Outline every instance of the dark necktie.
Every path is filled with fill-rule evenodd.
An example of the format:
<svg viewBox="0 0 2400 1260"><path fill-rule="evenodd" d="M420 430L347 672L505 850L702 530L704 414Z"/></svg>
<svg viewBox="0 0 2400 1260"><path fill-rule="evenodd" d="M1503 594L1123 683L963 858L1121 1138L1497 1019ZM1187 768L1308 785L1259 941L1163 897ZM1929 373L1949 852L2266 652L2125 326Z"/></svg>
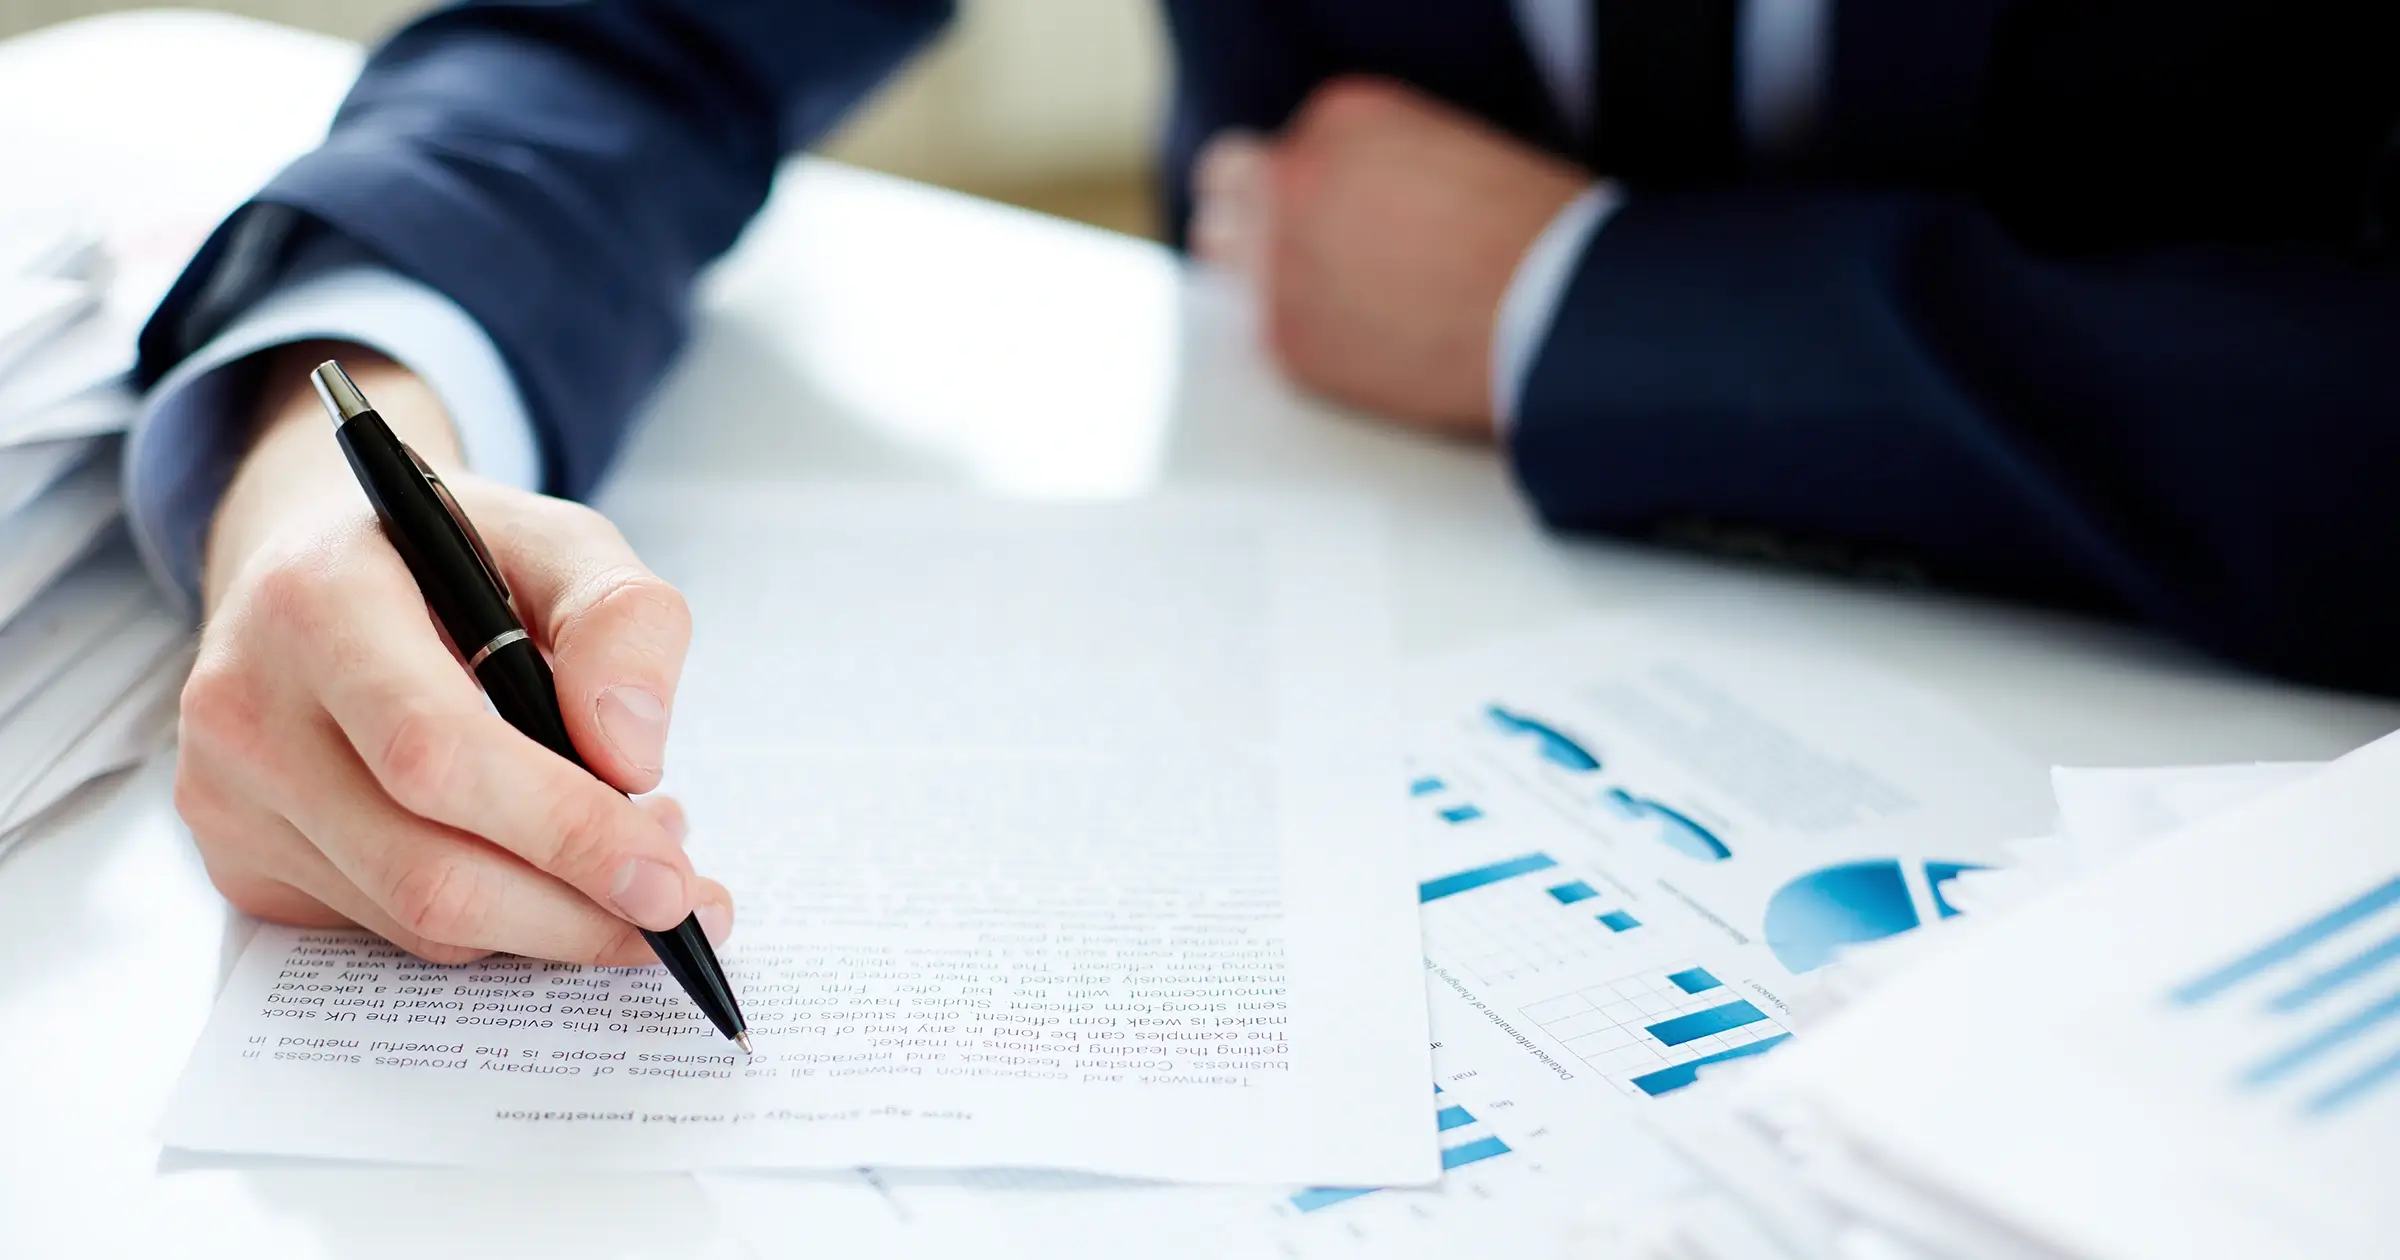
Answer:
<svg viewBox="0 0 2400 1260"><path fill-rule="evenodd" d="M1594 75L1593 156L1600 173L1634 182L1690 183L1728 177L1739 169L1741 146L1736 115L1735 38L1738 0L1593 0Z"/></svg>

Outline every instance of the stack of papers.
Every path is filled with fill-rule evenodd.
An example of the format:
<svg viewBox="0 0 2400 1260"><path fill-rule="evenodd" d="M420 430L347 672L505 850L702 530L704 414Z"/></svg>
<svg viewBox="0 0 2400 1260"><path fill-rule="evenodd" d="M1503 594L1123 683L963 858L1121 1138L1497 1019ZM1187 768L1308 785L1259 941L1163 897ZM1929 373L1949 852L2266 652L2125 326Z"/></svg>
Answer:
<svg viewBox="0 0 2400 1260"><path fill-rule="evenodd" d="M1416 1104L1433 1115L1444 1173L1437 1185L1373 1190L1318 1184L1209 1188L1013 1172L874 1172L827 1177L710 1174L701 1179L727 1219L769 1260L820 1253L826 1236L791 1231L795 1218L823 1224L857 1254L1058 1257L1439 1257L1568 1254L1586 1223L1681 1199L1707 1184L1645 1122L1722 1065L1770 1060L1785 1048L1838 951L1950 916L1942 891L1954 872L1998 862L2007 840L2042 828L2048 806L2042 771L1936 699L1887 674L1801 643L1729 633L1723 617L1688 614L1589 618L1455 652L1417 670L1410 764L1389 786L1408 801L1433 1042L1432 1087Z"/></svg>
<svg viewBox="0 0 2400 1260"><path fill-rule="evenodd" d="M354 46L286 28L197 12L130 15L59 24L0 44L0 703L0 852L22 838L25 821L94 775L138 758L171 735L173 704L191 645L131 557L118 525L117 443L137 404L128 382L140 329L209 233L283 165L315 144L358 66ZM190 84L173 114L123 107L126 98L89 66L111 65L113 75ZM79 575L75 593L46 598L71 573Z"/></svg>
<svg viewBox="0 0 2400 1260"><path fill-rule="evenodd" d="M120 284L97 224L72 210L30 207L13 209L0 202L0 450L65 442L123 430L135 402L124 380L132 364L139 315L119 299ZM16 478L0 476L0 493L15 486Z"/></svg>
<svg viewBox="0 0 2400 1260"><path fill-rule="evenodd" d="M190 630L159 595L123 536L117 474L118 444L135 402L126 381L135 339L100 236L72 213L0 210L0 853L25 834L26 824L90 779L140 759L159 745L172 725L174 698L189 662Z"/></svg>
<svg viewBox="0 0 2400 1260"><path fill-rule="evenodd" d="M1850 994L1787 1054L1698 1092L1659 1125L1709 1175L1705 1189L1594 1232L1591 1256L1731 1260L1869 1256L1938 1260L2148 1260L2153 1257L2390 1256L2400 1214L2388 1172L2400 1149L2400 850L2389 837L2400 795L2400 738L2388 738L2328 766L2284 765L2057 772L2058 835L2019 847L2027 863L2004 880L1959 881L1975 911L1955 926L1845 960Z"/></svg>

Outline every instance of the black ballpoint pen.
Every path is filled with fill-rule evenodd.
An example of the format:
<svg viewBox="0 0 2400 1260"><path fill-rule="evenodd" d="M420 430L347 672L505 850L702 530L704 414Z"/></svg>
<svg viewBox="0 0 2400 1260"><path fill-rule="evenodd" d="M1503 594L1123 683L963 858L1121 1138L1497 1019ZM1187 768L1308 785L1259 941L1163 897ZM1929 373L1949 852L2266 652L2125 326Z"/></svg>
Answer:
<svg viewBox="0 0 2400 1260"><path fill-rule="evenodd" d="M336 427L336 438L389 539L406 564L434 614L499 714L519 731L588 773L565 726L547 662L514 613L509 590L481 538L436 473L394 434L339 365L330 359L313 369L312 382ZM746 1024L728 980L695 915L668 932L642 931L658 957L716 1029L750 1053Z"/></svg>

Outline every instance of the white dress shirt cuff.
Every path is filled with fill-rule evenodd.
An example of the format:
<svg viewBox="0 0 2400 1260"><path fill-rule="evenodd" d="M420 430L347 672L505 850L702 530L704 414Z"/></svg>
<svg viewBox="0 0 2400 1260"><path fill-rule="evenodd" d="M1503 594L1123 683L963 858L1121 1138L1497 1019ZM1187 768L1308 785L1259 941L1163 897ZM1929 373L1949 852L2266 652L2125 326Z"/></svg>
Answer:
<svg viewBox="0 0 2400 1260"><path fill-rule="evenodd" d="M516 386L495 344L466 311L440 293L372 262L346 262L289 279L172 371L149 393L128 434L123 495L134 539L152 574L196 611L202 554L208 524L242 454L257 382L238 365L258 352L301 341L327 339L355 342L372 348L414 371L442 401L456 427L467 465L488 479L531 490L540 487L540 451Z"/></svg>
<svg viewBox="0 0 2400 1260"><path fill-rule="evenodd" d="M1514 427L1524 386L1552 324L1557 307L1591 239L1622 204L1624 194L1614 181L1596 181L1558 212L1530 246L1519 263L1504 294L1494 322L1491 389L1496 432L1504 439Z"/></svg>

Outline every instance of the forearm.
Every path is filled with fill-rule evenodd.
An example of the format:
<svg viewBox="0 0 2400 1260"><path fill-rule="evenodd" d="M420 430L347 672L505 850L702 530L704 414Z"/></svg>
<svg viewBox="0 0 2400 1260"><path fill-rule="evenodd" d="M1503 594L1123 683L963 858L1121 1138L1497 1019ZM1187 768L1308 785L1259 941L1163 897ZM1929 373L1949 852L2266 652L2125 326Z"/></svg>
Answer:
<svg viewBox="0 0 2400 1260"><path fill-rule="evenodd" d="M600 0L578 5L449 5L403 30L372 56L322 146L293 163L213 235L142 334L142 371L153 380L209 339L275 280L289 253L330 237L453 302L485 332L510 367L543 453L542 487L567 496L587 493L613 456L631 416L671 363L687 332L689 290L699 270L728 248L764 199L781 156L817 137L942 22L948 6L940 0L800 0L774 5Z"/></svg>

